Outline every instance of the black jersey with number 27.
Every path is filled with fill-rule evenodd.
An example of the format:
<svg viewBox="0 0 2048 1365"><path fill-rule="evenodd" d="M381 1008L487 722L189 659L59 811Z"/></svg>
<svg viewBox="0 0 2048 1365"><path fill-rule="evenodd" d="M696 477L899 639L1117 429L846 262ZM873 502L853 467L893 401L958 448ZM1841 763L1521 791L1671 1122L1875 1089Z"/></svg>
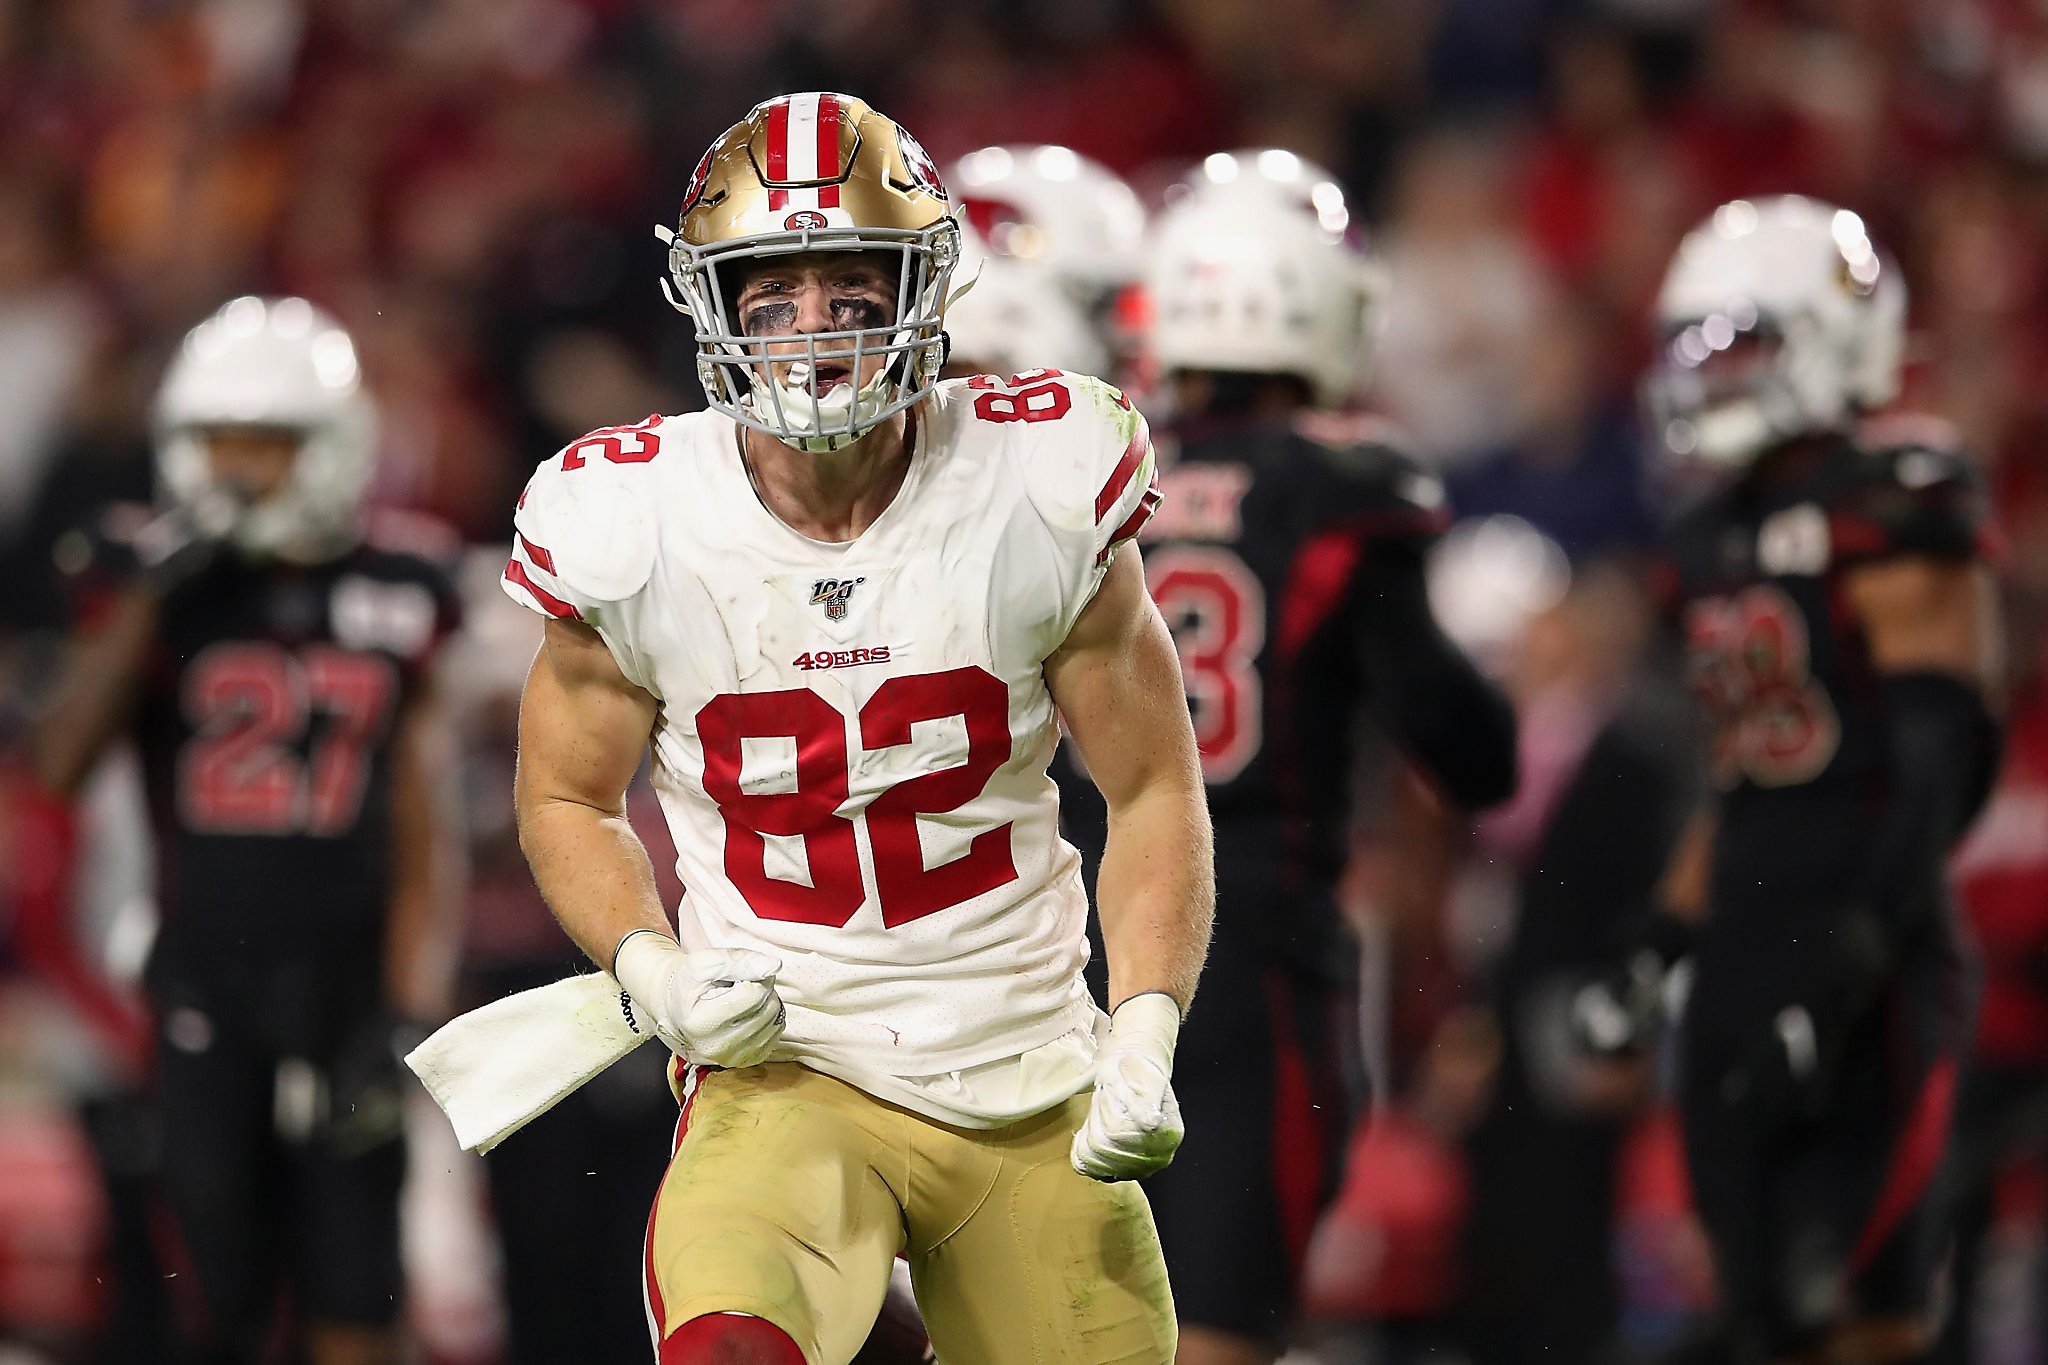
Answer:
<svg viewBox="0 0 2048 1365"><path fill-rule="evenodd" d="M392 868L392 755L396 724L459 615L455 587L428 537L386 534L319 565L255 564L226 555L166 597L132 720L157 844L158 892L164 927L159 948L183 956L233 947L239 953L317 954L374 944L388 903ZM120 582L126 558L117 511L85 577L85 609Z"/></svg>

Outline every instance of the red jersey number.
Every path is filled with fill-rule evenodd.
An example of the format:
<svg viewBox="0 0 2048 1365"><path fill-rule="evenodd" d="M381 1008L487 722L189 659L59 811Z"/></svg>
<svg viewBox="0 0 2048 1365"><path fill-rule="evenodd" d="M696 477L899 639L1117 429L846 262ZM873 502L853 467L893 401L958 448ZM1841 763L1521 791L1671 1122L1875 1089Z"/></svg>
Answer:
<svg viewBox="0 0 2048 1365"><path fill-rule="evenodd" d="M599 456L613 464L637 464L652 460L660 452L660 437L651 429L661 421L660 414L654 414L640 422L626 426L597 429L565 448L562 454L562 469L566 472L580 469L591 456Z"/></svg>
<svg viewBox="0 0 2048 1365"><path fill-rule="evenodd" d="M1802 614L1778 587L1756 584L1733 596L1694 603L1687 620L1694 686L1716 722L1715 769L1724 787L1745 778L1761 787L1783 787L1808 782L1823 772L1839 748L1839 720L1829 697L1810 671L1809 641Z"/></svg>
<svg viewBox="0 0 2048 1365"><path fill-rule="evenodd" d="M1056 369L1035 369L1004 379L989 375L975 376L968 381L968 388L978 391L973 403L974 414L982 420L999 423L1051 421L1065 416L1072 408L1072 394L1062 381L1063 373Z"/></svg>
<svg viewBox="0 0 2048 1365"><path fill-rule="evenodd" d="M184 674L180 702L192 733L178 760L178 801L182 822L191 831L210 834L335 837L353 829L362 808L373 746L387 728L399 687L395 666L385 657L316 644L295 652L269 642L229 642L203 650Z"/></svg>
<svg viewBox="0 0 2048 1365"><path fill-rule="evenodd" d="M861 746L871 752L910 743L914 724L957 717L964 722L969 746L965 763L908 778L875 797L858 817L838 814L850 795L847 717L809 688L717 696L698 712L697 726L704 753L704 787L725 820L725 873L761 918L844 927L868 898L859 863L856 825L865 822L873 855L876 893L885 926L892 928L962 903L1016 879L1010 822L977 833L965 854L934 867L926 867L916 817L954 811L976 798L1012 753L1007 686L977 666L891 679L879 687L856 717ZM794 770L764 779L744 776L746 741L787 741L794 749ZM768 869L768 836L801 840L809 883L775 876Z"/></svg>
<svg viewBox="0 0 2048 1365"><path fill-rule="evenodd" d="M1154 551L1144 560L1148 585L1174 637L1179 654L1205 780L1217 784L1235 779L1260 751L1263 743L1263 690L1256 664L1266 638L1266 594L1256 576L1233 551L1217 547L1174 546Z"/></svg>

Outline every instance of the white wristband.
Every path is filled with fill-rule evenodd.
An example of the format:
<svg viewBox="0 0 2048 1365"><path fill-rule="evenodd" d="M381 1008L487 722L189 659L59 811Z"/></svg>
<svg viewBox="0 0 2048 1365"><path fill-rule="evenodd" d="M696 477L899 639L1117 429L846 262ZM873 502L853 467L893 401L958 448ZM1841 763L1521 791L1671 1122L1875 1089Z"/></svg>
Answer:
<svg viewBox="0 0 2048 1365"><path fill-rule="evenodd" d="M1165 992L1146 992L1126 999L1112 1014L1108 1049L1124 1048L1139 1051L1152 1058L1170 1074L1181 1023L1181 1014L1177 1002Z"/></svg>

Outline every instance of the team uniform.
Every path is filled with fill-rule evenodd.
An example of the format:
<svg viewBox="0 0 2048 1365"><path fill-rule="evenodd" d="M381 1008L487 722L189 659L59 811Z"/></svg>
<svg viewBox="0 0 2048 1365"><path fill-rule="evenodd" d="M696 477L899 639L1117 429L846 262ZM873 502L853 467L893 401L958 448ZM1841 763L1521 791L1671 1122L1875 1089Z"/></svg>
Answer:
<svg viewBox="0 0 2048 1365"><path fill-rule="evenodd" d="M1671 542L1684 597L1693 676L1718 728L1713 763L1723 791L1711 873L1711 918L1698 945L1696 978L1683 1022L1681 1102L1692 1182L1731 1307L1778 1351L1808 1343L1836 1319L1911 1314L1927 1309L1940 1229L1928 1188L1942 1149L1969 1018L1968 989L1952 909L1933 875L1903 893L1883 978L1839 1039L1821 1038L1824 1091L1791 1103L1751 1080L1755 1050L1787 1006L1839 997L1857 913L1900 892L1873 875L1888 864L1886 806L1897 786L1886 694L1846 594L1845 577L1861 567L1905 556L1964 563L1978 554L1985 499L1966 459L1920 442L1828 436L1792 448L1680 519Z"/></svg>
<svg viewBox="0 0 2048 1365"><path fill-rule="evenodd" d="M167 595L132 719L156 838L160 924L146 973L158 1027L157 1069L167 1190L208 1311L209 1334L230 1359L258 1359L268 1335L277 1280L288 1280L296 1313L313 1320L383 1326L396 1320L401 1289L397 1204L404 1154L395 1116L348 1112L358 1083L389 1076L395 1066L382 1001L386 917L392 893L392 764L395 727L423 687L441 641L457 623L456 590L437 556L372 538L320 565L254 564L229 552ZM133 570L123 530L148 516L140 509L116 510L81 584L87 613Z"/></svg>
<svg viewBox="0 0 2048 1365"><path fill-rule="evenodd" d="M1497 800L1513 782L1513 729L1507 707L1435 628L1422 580L1425 556L1447 522L1441 485L1390 442L1384 423L1312 413L1292 425L1228 425L1186 438L1162 478L1165 508L1142 535L1148 584L1178 642L1216 832L1218 915L1200 1000L1182 1032L1175 1083L1189 1133L1173 1166L1147 1181L1184 1319L1259 1340L1275 1338L1291 1306L1293 1271L1331 1180L1345 1113L1327 1040L1336 1034L1333 991L1350 971L1332 891L1348 857L1351 794L1362 727L1371 713L1461 801ZM1105 811L1092 786L1063 759L1063 812L1069 836L1094 859L1106 842Z"/></svg>
<svg viewBox="0 0 2048 1365"><path fill-rule="evenodd" d="M649 1222L646 1291L657 1343L686 1320L723 1311L763 1317L790 1335L811 1360L849 1360L873 1321L895 1254L906 1254L936 1349L947 1359L1153 1360L1171 1356L1174 1318L1149 1213L1136 1185L1085 1180L1068 1163L1068 1144L1086 1112L1099 1015L1084 986L1086 900L1077 853L1058 836L1058 795L1047 770L1058 732L1043 669L1097 589L1115 548L1136 535L1159 500L1146 427L1116 390L1088 378L1047 372L942 383L913 410L908 473L890 505L856 541L825 545L795 534L764 508L749 481L734 420L710 411L593 433L539 468L521 499L505 589L526 607L595 628L625 676L659 700L653 768L685 889L675 922L684 949L752 949L776 956L787 1024L769 1064L727 1071L676 1063L683 1112L676 1152Z"/></svg>

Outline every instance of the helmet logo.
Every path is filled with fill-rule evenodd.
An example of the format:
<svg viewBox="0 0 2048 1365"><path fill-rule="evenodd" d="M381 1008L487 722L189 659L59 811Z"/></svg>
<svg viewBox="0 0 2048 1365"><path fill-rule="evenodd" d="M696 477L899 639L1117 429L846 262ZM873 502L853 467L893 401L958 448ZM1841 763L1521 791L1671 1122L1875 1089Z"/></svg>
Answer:
<svg viewBox="0 0 2048 1365"><path fill-rule="evenodd" d="M813 210L805 210L789 214L782 224L786 230L795 231L823 229L828 226L828 221L823 213Z"/></svg>
<svg viewBox="0 0 2048 1365"><path fill-rule="evenodd" d="M694 169L686 191L681 212L685 215L696 206L704 193L713 157L718 144L714 143L702 156Z"/></svg>
<svg viewBox="0 0 2048 1365"><path fill-rule="evenodd" d="M940 178L935 164L915 138L906 130L899 126L897 130L901 155L915 187L942 201L948 200L948 194Z"/></svg>

